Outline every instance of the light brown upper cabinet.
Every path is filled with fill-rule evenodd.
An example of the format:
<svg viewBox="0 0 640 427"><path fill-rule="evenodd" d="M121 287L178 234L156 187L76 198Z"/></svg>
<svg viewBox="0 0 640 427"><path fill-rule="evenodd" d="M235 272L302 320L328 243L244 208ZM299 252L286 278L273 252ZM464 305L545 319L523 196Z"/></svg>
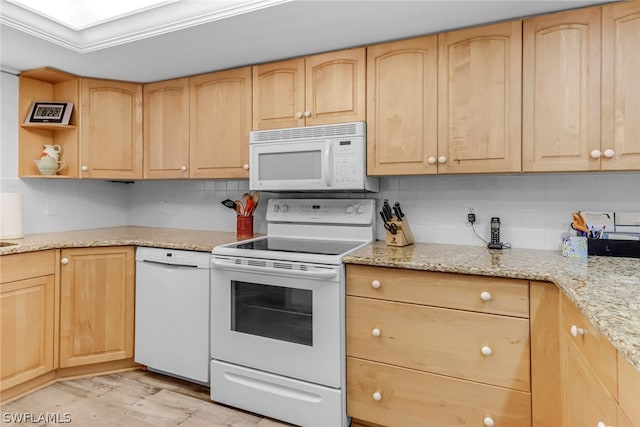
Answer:
<svg viewBox="0 0 640 427"><path fill-rule="evenodd" d="M367 174L372 175L404 175L436 173L435 157L437 152L437 36L428 36L371 46L367 48ZM433 157L433 164L429 164L429 157Z"/></svg>
<svg viewBox="0 0 640 427"><path fill-rule="evenodd" d="M122 179L141 179L143 167L142 156L143 152L142 119L143 114L142 99L142 84L83 78L81 82L80 141L80 178Z"/></svg>
<svg viewBox="0 0 640 427"><path fill-rule="evenodd" d="M190 178L248 178L248 161L249 133L251 129L252 82L250 66L229 70L197 76L190 78Z"/></svg>
<svg viewBox="0 0 640 427"><path fill-rule="evenodd" d="M640 170L640 2L624 2L618 4L602 7L602 137L600 153L602 157L600 163L602 170Z"/></svg>
<svg viewBox="0 0 640 427"><path fill-rule="evenodd" d="M523 37L523 171L580 171L600 169L600 159L591 157L592 151L600 149L600 33L601 15L600 8L587 8L578 10L540 16L524 20Z"/></svg>
<svg viewBox="0 0 640 427"><path fill-rule="evenodd" d="M164 179L189 178L189 78L183 78L167 81L145 84L143 89L144 107L144 179L159 178Z"/></svg>
<svg viewBox="0 0 640 427"><path fill-rule="evenodd" d="M428 154L432 170L437 160L437 173L476 173L521 172L521 86L522 24L520 20L438 34L438 150Z"/></svg>
<svg viewBox="0 0 640 427"><path fill-rule="evenodd" d="M366 52L365 48L356 48L272 63L253 66L253 129L258 130L317 125L340 123L365 120L365 82Z"/></svg>

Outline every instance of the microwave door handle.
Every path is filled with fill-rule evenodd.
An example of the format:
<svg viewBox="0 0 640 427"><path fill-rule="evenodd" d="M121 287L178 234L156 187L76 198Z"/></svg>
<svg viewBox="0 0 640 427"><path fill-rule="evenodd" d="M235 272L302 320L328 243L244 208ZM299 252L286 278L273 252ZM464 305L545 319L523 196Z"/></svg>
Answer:
<svg viewBox="0 0 640 427"><path fill-rule="evenodd" d="M331 145L332 145L329 141L326 145L326 146L324 150L324 164L325 182L327 187L330 187L332 183L331 168Z"/></svg>
<svg viewBox="0 0 640 427"><path fill-rule="evenodd" d="M229 264L214 261L212 263L212 268L245 272L268 273L306 278L323 279L330 279L337 276L337 272L334 270L319 271L289 270L284 270L279 268L256 266L237 264Z"/></svg>

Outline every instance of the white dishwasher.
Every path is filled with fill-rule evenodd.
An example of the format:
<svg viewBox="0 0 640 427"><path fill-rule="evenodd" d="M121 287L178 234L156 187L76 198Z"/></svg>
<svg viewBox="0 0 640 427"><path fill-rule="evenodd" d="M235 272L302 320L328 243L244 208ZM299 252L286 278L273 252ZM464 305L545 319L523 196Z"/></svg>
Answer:
<svg viewBox="0 0 640 427"><path fill-rule="evenodd" d="M151 370L209 386L210 338L210 253L143 247L138 247L136 253L135 361L146 366Z"/></svg>

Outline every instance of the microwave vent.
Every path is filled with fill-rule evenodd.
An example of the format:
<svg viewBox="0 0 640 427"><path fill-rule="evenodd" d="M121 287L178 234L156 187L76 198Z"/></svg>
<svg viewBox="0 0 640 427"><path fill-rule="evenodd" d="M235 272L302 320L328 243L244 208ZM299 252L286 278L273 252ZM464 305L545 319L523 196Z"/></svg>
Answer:
<svg viewBox="0 0 640 427"><path fill-rule="evenodd" d="M259 131L254 131L250 132L250 142L262 142L283 141L305 139L328 138L358 136L364 136L364 122L353 122L342 124L319 126L279 129Z"/></svg>

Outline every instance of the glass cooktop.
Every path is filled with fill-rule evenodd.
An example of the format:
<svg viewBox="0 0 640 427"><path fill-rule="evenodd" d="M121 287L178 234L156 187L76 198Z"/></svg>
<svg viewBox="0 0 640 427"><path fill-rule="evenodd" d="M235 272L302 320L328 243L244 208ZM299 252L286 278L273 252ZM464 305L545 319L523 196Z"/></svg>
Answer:
<svg viewBox="0 0 640 427"><path fill-rule="evenodd" d="M244 250L253 250L283 252L328 255L340 255L349 251L363 244L364 242L311 240L288 238L264 237L266 238L247 242L239 242L228 247Z"/></svg>

